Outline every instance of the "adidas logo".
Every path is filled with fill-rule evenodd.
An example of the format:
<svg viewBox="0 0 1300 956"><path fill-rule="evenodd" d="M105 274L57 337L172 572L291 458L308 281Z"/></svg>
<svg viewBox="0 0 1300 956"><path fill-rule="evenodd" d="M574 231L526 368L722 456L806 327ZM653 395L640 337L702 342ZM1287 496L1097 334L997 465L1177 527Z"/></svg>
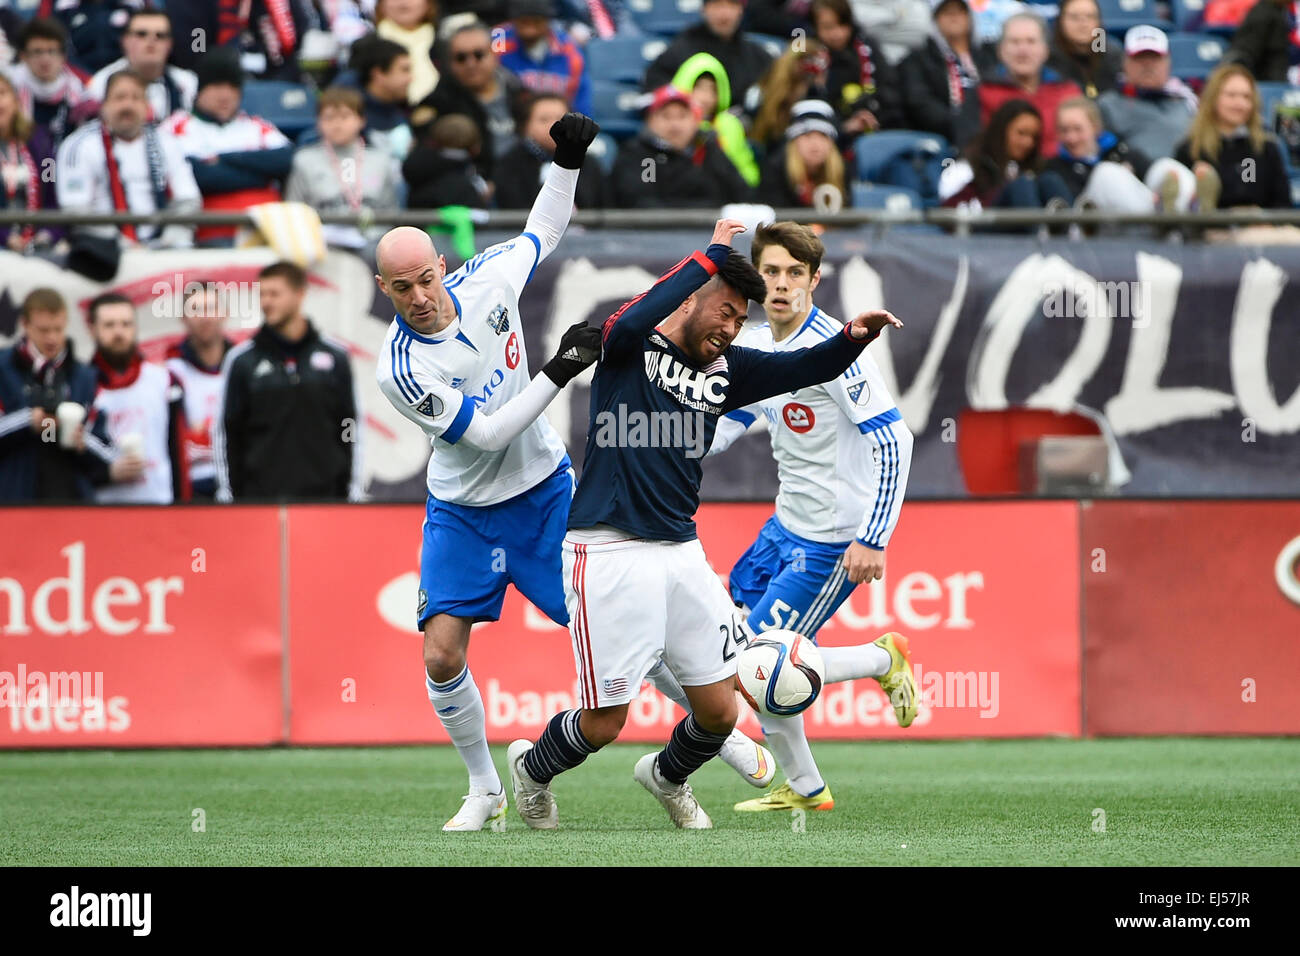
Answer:
<svg viewBox="0 0 1300 956"><path fill-rule="evenodd" d="M582 361L582 356L578 348L575 345L565 352L561 357L563 360Z"/></svg>

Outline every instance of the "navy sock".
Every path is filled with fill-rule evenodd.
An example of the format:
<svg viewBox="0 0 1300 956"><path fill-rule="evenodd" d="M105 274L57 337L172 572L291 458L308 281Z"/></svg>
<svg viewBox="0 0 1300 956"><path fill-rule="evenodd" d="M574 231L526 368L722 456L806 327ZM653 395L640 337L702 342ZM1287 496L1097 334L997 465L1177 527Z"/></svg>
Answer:
<svg viewBox="0 0 1300 956"><path fill-rule="evenodd" d="M729 734L715 734L704 729L696 720L694 714L689 714L675 726L667 746L658 755L659 774L666 781L679 785L685 782L688 776L719 753Z"/></svg>
<svg viewBox="0 0 1300 956"><path fill-rule="evenodd" d="M532 749L527 752L523 759L524 768L533 780L541 784L549 783L553 777L580 764L597 749L584 736L579 725L580 710L571 710L557 714L552 718Z"/></svg>

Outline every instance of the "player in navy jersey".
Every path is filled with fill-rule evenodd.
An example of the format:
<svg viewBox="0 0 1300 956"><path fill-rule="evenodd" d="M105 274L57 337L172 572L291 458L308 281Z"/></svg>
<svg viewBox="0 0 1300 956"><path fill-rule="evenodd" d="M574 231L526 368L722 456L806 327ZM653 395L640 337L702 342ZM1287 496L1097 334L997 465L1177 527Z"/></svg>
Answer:
<svg viewBox="0 0 1300 956"><path fill-rule="evenodd" d="M902 326L888 311L865 312L815 348L776 354L731 346L746 316L749 300L764 301L767 287L753 266L729 246L744 225L720 219L707 252L694 252L604 322L602 353L593 381L584 470L571 507L563 553L566 599L579 678L581 707L554 716L535 745L524 739L513 742L506 753L518 809L529 827L554 829L559 818L549 782L619 736L631 701L651 668L662 659L683 687L693 710L675 727L667 747L638 761L633 777L661 802L678 828L709 828L713 823L693 797L687 776L718 754L737 719L734 689L735 656L750 638L743 621L705 556L694 529L703 459L720 416L777 394L833 379L847 369L886 324Z"/></svg>

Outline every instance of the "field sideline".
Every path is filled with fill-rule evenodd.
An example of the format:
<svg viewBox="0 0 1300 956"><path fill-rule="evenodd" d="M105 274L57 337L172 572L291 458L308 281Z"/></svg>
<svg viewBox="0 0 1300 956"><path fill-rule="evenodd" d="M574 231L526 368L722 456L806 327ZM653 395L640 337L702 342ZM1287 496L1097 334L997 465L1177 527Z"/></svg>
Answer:
<svg viewBox="0 0 1300 956"><path fill-rule="evenodd" d="M791 814L736 814L730 804L757 794L716 761L695 776L695 791L716 822L712 833L675 832L658 804L631 779L632 765L650 746L613 746L556 782L562 829L553 833L529 832L511 806L507 833L443 834L438 830L464 793L464 771L450 747L164 751L9 752L0 755L0 865L413 865L552 864L651 865L889 864L964 865L1295 865L1300 862L1300 832L1294 827L1295 793L1300 790L1300 739L1165 739L813 743L838 804L833 812L808 814L801 831ZM202 809L206 831L193 832L194 810ZM504 748L494 748L499 771L504 771Z"/></svg>

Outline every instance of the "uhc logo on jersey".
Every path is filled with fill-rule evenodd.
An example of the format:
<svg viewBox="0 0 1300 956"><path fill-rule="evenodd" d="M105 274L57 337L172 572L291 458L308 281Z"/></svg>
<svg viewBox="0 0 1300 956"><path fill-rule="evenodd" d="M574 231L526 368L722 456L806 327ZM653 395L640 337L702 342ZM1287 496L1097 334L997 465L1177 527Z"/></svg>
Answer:
<svg viewBox="0 0 1300 956"><path fill-rule="evenodd" d="M693 369L678 361L668 353L646 351L644 355L647 378L687 407L718 413L726 397L727 376L719 374L709 374L727 368L725 358L720 357L703 370Z"/></svg>
<svg viewBox="0 0 1300 956"><path fill-rule="evenodd" d="M812 409L806 405L791 402L785 405L782 412L782 416L787 426L796 433L805 433L811 430L815 422L815 415Z"/></svg>
<svg viewBox="0 0 1300 956"><path fill-rule="evenodd" d="M509 310L504 305L498 304L488 316L487 323L498 335L502 334L509 329Z"/></svg>

